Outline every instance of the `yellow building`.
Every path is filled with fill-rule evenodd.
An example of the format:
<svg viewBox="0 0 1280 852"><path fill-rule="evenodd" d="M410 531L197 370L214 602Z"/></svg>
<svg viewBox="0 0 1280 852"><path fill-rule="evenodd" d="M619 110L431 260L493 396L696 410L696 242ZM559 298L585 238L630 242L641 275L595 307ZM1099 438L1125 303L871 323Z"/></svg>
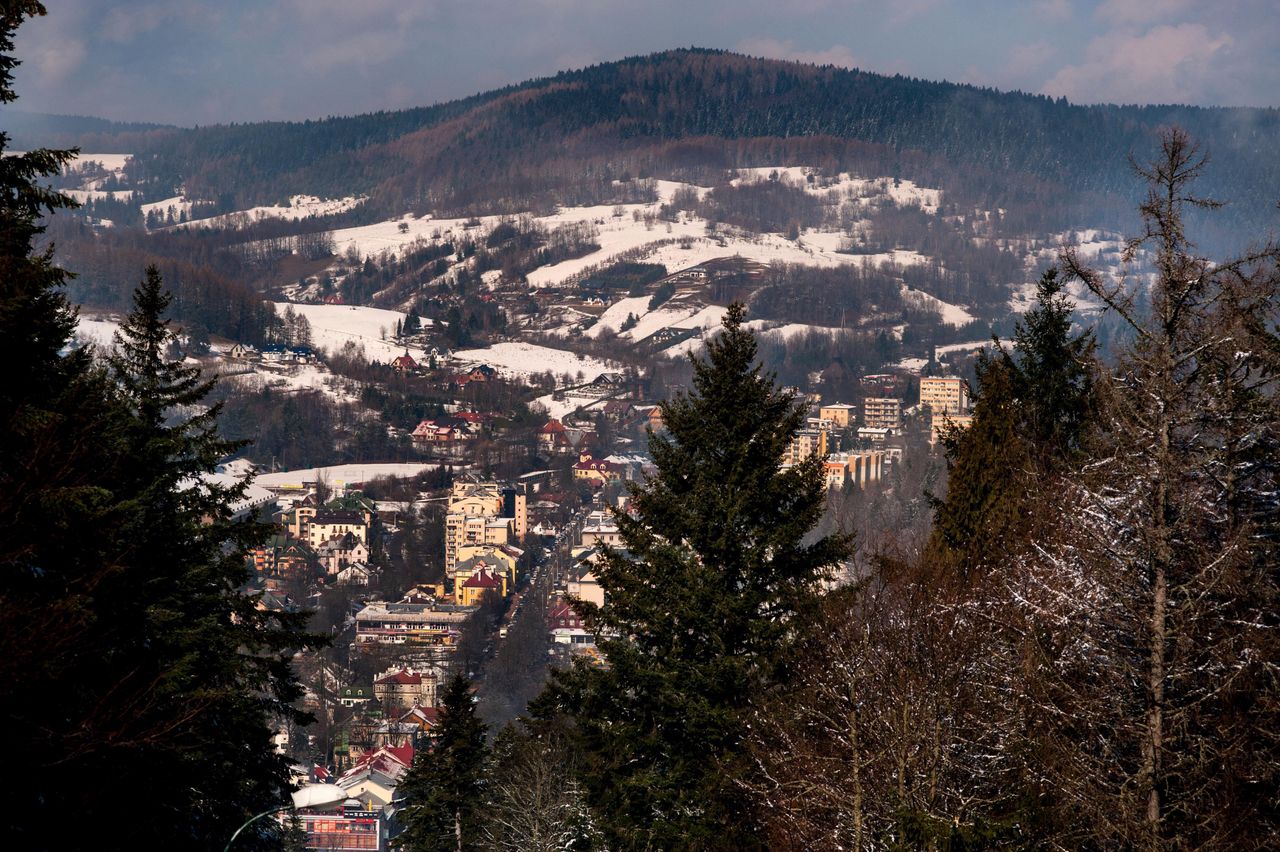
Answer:
<svg viewBox="0 0 1280 852"><path fill-rule="evenodd" d="M509 588L505 577L486 566L469 575L466 580L456 585L455 598L461 606L478 606L487 595L494 594L505 597Z"/></svg>
<svg viewBox="0 0 1280 852"><path fill-rule="evenodd" d="M865 427L895 430L900 429L902 424L901 400L896 398L880 397L869 397L863 400L863 419Z"/></svg>
<svg viewBox="0 0 1280 852"><path fill-rule="evenodd" d="M943 412L933 414L931 418L931 434L930 443L936 444L942 432L949 428L968 429L973 423L973 414L951 414Z"/></svg>
<svg viewBox="0 0 1280 852"><path fill-rule="evenodd" d="M452 489L445 524L445 562L446 574L451 577L459 556L459 549L471 545L502 545L522 537L527 531L527 498L521 490L505 489L496 483L457 482ZM506 515L508 497L512 498L512 515Z"/></svg>
<svg viewBox="0 0 1280 852"><path fill-rule="evenodd" d="M793 466L812 456L825 456L835 448L835 441L828 431L823 429L804 429L797 432L790 443L783 459L784 466Z"/></svg>
<svg viewBox="0 0 1280 852"><path fill-rule="evenodd" d="M920 405L929 407L934 413L963 414L969 409L968 387L966 381L957 377L932 377L920 379Z"/></svg>
<svg viewBox="0 0 1280 852"><path fill-rule="evenodd" d="M854 419L856 410L853 405L838 403L823 405L819 407L819 418L830 421L835 428L844 429L849 428Z"/></svg>

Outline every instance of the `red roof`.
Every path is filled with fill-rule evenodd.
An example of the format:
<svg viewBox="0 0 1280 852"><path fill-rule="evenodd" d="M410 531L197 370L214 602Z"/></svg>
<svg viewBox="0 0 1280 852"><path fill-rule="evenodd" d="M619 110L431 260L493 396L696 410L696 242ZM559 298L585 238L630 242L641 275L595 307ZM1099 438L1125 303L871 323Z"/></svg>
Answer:
<svg viewBox="0 0 1280 852"><path fill-rule="evenodd" d="M422 675L402 670L382 677L374 681L375 684L386 684L393 683L405 685L416 685L422 683Z"/></svg>
<svg viewBox="0 0 1280 852"><path fill-rule="evenodd" d="M405 369L410 369L415 368L418 366L416 361L407 353L392 360L392 366L396 368Z"/></svg>
<svg viewBox="0 0 1280 852"><path fill-rule="evenodd" d="M463 588L500 588L502 584L501 580L497 576L487 569L481 569L470 576L463 584Z"/></svg>
<svg viewBox="0 0 1280 852"><path fill-rule="evenodd" d="M556 419L552 419L539 431L543 434L564 433L566 430L562 423Z"/></svg>

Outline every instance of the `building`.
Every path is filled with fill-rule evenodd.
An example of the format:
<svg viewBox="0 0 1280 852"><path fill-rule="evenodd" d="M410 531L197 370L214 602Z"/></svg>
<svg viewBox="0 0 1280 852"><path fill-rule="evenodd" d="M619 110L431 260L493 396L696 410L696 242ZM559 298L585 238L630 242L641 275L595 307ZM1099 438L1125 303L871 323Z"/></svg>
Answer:
<svg viewBox="0 0 1280 852"><path fill-rule="evenodd" d="M791 441L783 459L784 466L793 466L812 456L823 457L836 448L837 442L828 430L820 429L803 429L798 431Z"/></svg>
<svg viewBox="0 0 1280 852"><path fill-rule="evenodd" d="M405 645L423 647L441 647L454 645L465 621L475 608L434 602L424 603L401 603L371 602L356 613L356 646L375 644Z"/></svg>
<svg viewBox="0 0 1280 852"><path fill-rule="evenodd" d="M540 430L537 438L540 452L545 455L566 454L573 452L573 448L564 425L558 419L551 419Z"/></svg>
<svg viewBox="0 0 1280 852"><path fill-rule="evenodd" d="M856 415L856 409L853 405L838 403L823 405L819 407L819 418L830 421L834 428L847 429L852 425L853 419Z"/></svg>
<svg viewBox="0 0 1280 852"><path fill-rule="evenodd" d="M605 602L604 592L594 572L594 567L600 556L599 550L593 549L579 555L569 570L566 586L566 592L570 597L603 607Z"/></svg>
<svg viewBox="0 0 1280 852"><path fill-rule="evenodd" d="M602 543L612 546L620 546L623 542L615 520L609 513L604 511L593 511L585 519L581 534L580 545L586 549Z"/></svg>
<svg viewBox="0 0 1280 852"><path fill-rule="evenodd" d="M316 549L316 557L327 575L336 575L354 564L368 562L369 552L367 545L352 533L348 532L325 541Z"/></svg>
<svg viewBox="0 0 1280 852"><path fill-rule="evenodd" d="M388 669L373 680L373 693L385 709L392 708L409 708L416 705L432 707L436 704L439 678L437 672L429 670L420 670L410 667Z"/></svg>
<svg viewBox="0 0 1280 852"><path fill-rule="evenodd" d="M859 440L866 441L873 443L884 443L890 436L892 430L882 427L876 427L865 426L857 428L857 436Z"/></svg>
<svg viewBox="0 0 1280 852"><path fill-rule="evenodd" d="M933 413L961 414L966 413L969 407L968 386L964 379L956 377L927 377L920 380L920 405L929 407Z"/></svg>
<svg viewBox="0 0 1280 852"><path fill-rule="evenodd" d="M297 579L309 576L313 553L304 543L283 535L273 535L264 544L250 551L255 573L259 576L286 579Z"/></svg>
<svg viewBox="0 0 1280 852"><path fill-rule="evenodd" d="M948 429L968 429L973 423L973 414L952 414L944 413L934 413L931 417L931 431L930 444L936 444L942 433Z"/></svg>
<svg viewBox="0 0 1280 852"><path fill-rule="evenodd" d="M893 431L901 430L902 422L902 402L899 398L887 397L868 397L863 400L863 422L866 427L887 429Z"/></svg>
<svg viewBox="0 0 1280 852"><path fill-rule="evenodd" d="M407 350L401 355L392 360L391 365L396 372L409 372L416 371L419 366L415 359L411 357Z"/></svg>
<svg viewBox="0 0 1280 852"><path fill-rule="evenodd" d="M494 482L455 482L450 496L445 525L445 567L447 576L452 578L459 558L459 549L469 545L504 545L527 535L527 491L522 488L505 488Z"/></svg>
<svg viewBox="0 0 1280 852"><path fill-rule="evenodd" d="M829 456L824 464L824 478L828 489L842 489L847 485L852 484L864 489L869 483L880 481L883 472L884 452L877 450L861 452L835 453Z"/></svg>
<svg viewBox="0 0 1280 852"><path fill-rule="evenodd" d="M387 841L386 821L382 808L369 808L367 803L351 798L338 810L299 809L296 813L306 837L305 848L309 852L330 852L345 852L349 850L385 850ZM280 820L287 827L291 815L281 815Z"/></svg>
<svg viewBox="0 0 1280 852"><path fill-rule="evenodd" d="M307 539L312 549L317 550L324 543L336 537L343 537L350 534L363 545L368 546L368 522L364 513L350 510L325 510L317 511L307 526Z"/></svg>
<svg viewBox="0 0 1280 852"><path fill-rule="evenodd" d="M490 566L484 566L469 574L460 584L456 583L455 598L460 605L471 607L479 606L487 596L493 595L505 597L508 589L505 576L495 572Z"/></svg>

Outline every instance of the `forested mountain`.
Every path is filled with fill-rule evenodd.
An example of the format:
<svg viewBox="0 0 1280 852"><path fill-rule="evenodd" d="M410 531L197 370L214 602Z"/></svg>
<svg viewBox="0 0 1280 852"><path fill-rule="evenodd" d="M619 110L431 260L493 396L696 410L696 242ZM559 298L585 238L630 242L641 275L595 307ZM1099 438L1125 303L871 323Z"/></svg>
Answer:
<svg viewBox="0 0 1280 852"><path fill-rule="evenodd" d="M743 56L720 51L685 49L601 64L431 107L304 122L273 122L184 129L85 124L76 140L61 131L55 140L135 154L127 177L149 199L164 198L181 186L189 198L220 199L242 208L299 194L370 195L369 215L396 215L408 209L463 213L528 210L566 203L608 202L613 180L633 176L695 176L700 170L789 163L906 177L959 194L976 204L1034 218L1051 215L1055 226L1086 211L1095 223L1127 225L1133 185L1124 153L1148 150L1161 126L1178 125L1202 141L1215 160L1203 192L1234 202L1211 239L1224 239L1237 227L1256 234L1275 224L1275 187L1280 185L1280 161L1270 155L1280 141L1280 111L1172 106L1080 106L1042 96ZM14 127L14 116L0 116L0 123Z"/></svg>

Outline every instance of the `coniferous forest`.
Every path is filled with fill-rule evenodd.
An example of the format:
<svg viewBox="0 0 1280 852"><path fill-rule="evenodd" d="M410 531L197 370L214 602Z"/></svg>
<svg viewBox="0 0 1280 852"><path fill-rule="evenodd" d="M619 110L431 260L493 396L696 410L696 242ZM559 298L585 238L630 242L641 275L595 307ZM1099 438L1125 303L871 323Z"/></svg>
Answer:
<svg viewBox="0 0 1280 852"><path fill-rule="evenodd" d="M109 228L57 189L75 153L0 134L0 714L11 733L4 839L20 849L320 849L316 827L284 812L295 788L366 770L338 813L377 824L377 848L403 850L1266 849L1280 834L1280 247L1266 231L1280 187L1276 110L1073 106L1063 100L691 49L606 63L436 106L319 121L180 128L87 120L16 120L17 133L135 152L122 179L139 192ZM519 342L518 328L550 350L564 342L535 321L557 307L529 280L539 269L592 256L605 240L593 224L542 225L529 214L572 204L606 207L659 198L656 179L685 180L640 227L723 225L799 243L836 218L851 236L841 253L945 256L945 264L822 266L713 257L693 285L674 266L623 253L574 273L574 310L593 321L624 298L640 316L705 293L720 322L701 344L666 362L638 336L636 312L614 329L575 328L579 375L511 375L486 366L447 367L449 350ZM913 406L884 481L831 484L832 446L799 454L798 438L834 428L813 398L883 380L918 385L939 371L936 347L977 334L992 342L967 362L972 404L962 427ZM291 577L260 587L256 559L304 515L370 515L361 590ZM856 168L941 188L936 211L893 202L859 216L775 175L755 184L723 180L726 170L798 161L811 162L810 182ZM236 457L300 470L340 463L423 462L416 477L335 488L321 473L289 511L239 511L253 484L218 468ZM470 544L490 558L516 540L482 538L520 493L540 514L499 578L487 564L461 579L445 564L453 505L510 481ZM364 197L339 213L187 230L127 220L180 189L218 216L303 192ZM962 203L1026 231L1073 228L1082 213L1129 233L1114 264L1064 241L1033 271L1001 238L947 221ZM220 343L320 358L333 386L253 388L209 377L191 352ZM357 648L358 613L384 606L401 618L424 601L456 619L425 669L387 667L398 647ZM455 232L378 258L334 251L332 231L405 213L466 216ZM304 310L331 305L398 309L380 339L405 355L381 364L353 341L316 356ZM14 102L14 32L46 9L37 0L0 0L0 104ZM123 310L113 347L88 346L76 337L79 301ZM604 404L548 417L548 405L599 383ZM423 682L436 685L408 711L374 687ZM590 638L590 653L556 652L553 619ZM321 295L279 313L266 300L294 282ZM565 539L605 528L585 563ZM1032 279L1025 312L1009 312L1011 287ZM929 355L912 374L898 358L924 341ZM853 452L885 455L864 436ZM661 327L690 341L699 328Z"/></svg>

